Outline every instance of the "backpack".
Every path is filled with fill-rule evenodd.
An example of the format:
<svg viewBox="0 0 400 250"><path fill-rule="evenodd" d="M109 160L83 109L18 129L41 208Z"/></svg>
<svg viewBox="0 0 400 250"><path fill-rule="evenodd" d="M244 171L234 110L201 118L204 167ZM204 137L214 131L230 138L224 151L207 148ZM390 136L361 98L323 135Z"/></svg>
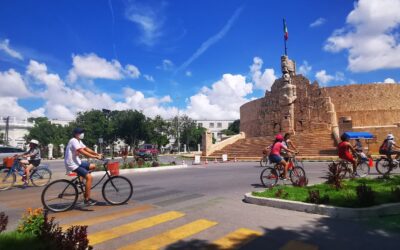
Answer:
<svg viewBox="0 0 400 250"><path fill-rule="evenodd" d="M386 154L386 153L388 150L388 139L385 139L379 148L379 153L382 154Z"/></svg>

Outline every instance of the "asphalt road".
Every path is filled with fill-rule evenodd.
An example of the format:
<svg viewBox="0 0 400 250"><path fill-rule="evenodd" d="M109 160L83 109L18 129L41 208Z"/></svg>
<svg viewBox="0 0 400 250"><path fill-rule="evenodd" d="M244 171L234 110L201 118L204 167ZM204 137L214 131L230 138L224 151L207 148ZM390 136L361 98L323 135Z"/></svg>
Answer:
<svg viewBox="0 0 400 250"><path fill-rule="evenodd" d="M223 247L233 243L235 247L240 246L244 249L396 249L400 242L400 235L372 227L363 222L333 219L324 216L248 204L242 201L245 192L264 189L260 184L259 175L262 169L257 163L224 163L193 166L183 169L125 175L134 183L134 197L126 206L107 206L103 203L88 209L78 209L54 215L61 224L69 223L76 224L89 224L89 235L91 242L95 242L94 249L115 249L128 246L132 249L147 249L154 246L170 249L209 249L212 242ZM42 188L28 188L24 190L18 188L0 193L0 211L5 211L10 217L9 230L16 227L18 218L23 210L28 207L40 207L40 195ZM305 163L305 168L310 184L323 181L327 163ZM62 173L63 169L62 162L53 162L49 163L54 172ZM93 198L103 201L98 188L94 191ZM104 235L114 234L117 238L106 240ZM259 235L255 240L248 242L255 234Z"/></svg>

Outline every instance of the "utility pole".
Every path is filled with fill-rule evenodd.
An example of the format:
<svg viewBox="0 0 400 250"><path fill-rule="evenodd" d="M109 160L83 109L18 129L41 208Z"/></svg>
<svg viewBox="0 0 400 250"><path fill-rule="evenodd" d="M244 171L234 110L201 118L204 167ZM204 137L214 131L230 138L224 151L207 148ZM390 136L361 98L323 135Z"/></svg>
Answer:
<svg viewBox="0 0 400 250"><path fill-rule="evenodd" d="M179 109L178 109L177 124L177 132L178 148L178 155L180 152L180 123L179 118L180 112L179 114Z"/></svg>
<svg viewBox="0 0 400 250"><path fill-rule="evenodd" d="M5 143L8 147L9 143L9 124L10 116L7 116L6 119L5 134Z"/></svg>

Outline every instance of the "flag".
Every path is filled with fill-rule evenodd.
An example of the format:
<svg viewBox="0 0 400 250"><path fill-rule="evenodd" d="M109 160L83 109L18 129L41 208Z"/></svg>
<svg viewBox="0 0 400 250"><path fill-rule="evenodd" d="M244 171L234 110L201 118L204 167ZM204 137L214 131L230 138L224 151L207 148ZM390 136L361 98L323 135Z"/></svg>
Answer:
<svg viewBox="0 0 400 250"><path fill-rule="evenodd" d="M288 31L286 23L286 21L287 20L283 19L284 31L284 39L287 40L288 40Z"/></svg>

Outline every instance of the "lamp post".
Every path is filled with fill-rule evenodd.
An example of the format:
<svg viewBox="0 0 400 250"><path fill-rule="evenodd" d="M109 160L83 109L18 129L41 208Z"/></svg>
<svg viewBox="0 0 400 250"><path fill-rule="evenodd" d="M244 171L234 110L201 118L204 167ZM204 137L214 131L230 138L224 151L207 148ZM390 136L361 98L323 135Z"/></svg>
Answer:
<svg viewBox="0 0 400 250"><path fill-rule="evenodd" d="M107 126L108 126L111 110L106 109L102 109L103 114L106 116L107 122ZM111 158L114 159L114 145L112 142L111 151ZM102 140L103 143L103 138L101 138ZM102 150L101 153L103 153Z"/></svg>

